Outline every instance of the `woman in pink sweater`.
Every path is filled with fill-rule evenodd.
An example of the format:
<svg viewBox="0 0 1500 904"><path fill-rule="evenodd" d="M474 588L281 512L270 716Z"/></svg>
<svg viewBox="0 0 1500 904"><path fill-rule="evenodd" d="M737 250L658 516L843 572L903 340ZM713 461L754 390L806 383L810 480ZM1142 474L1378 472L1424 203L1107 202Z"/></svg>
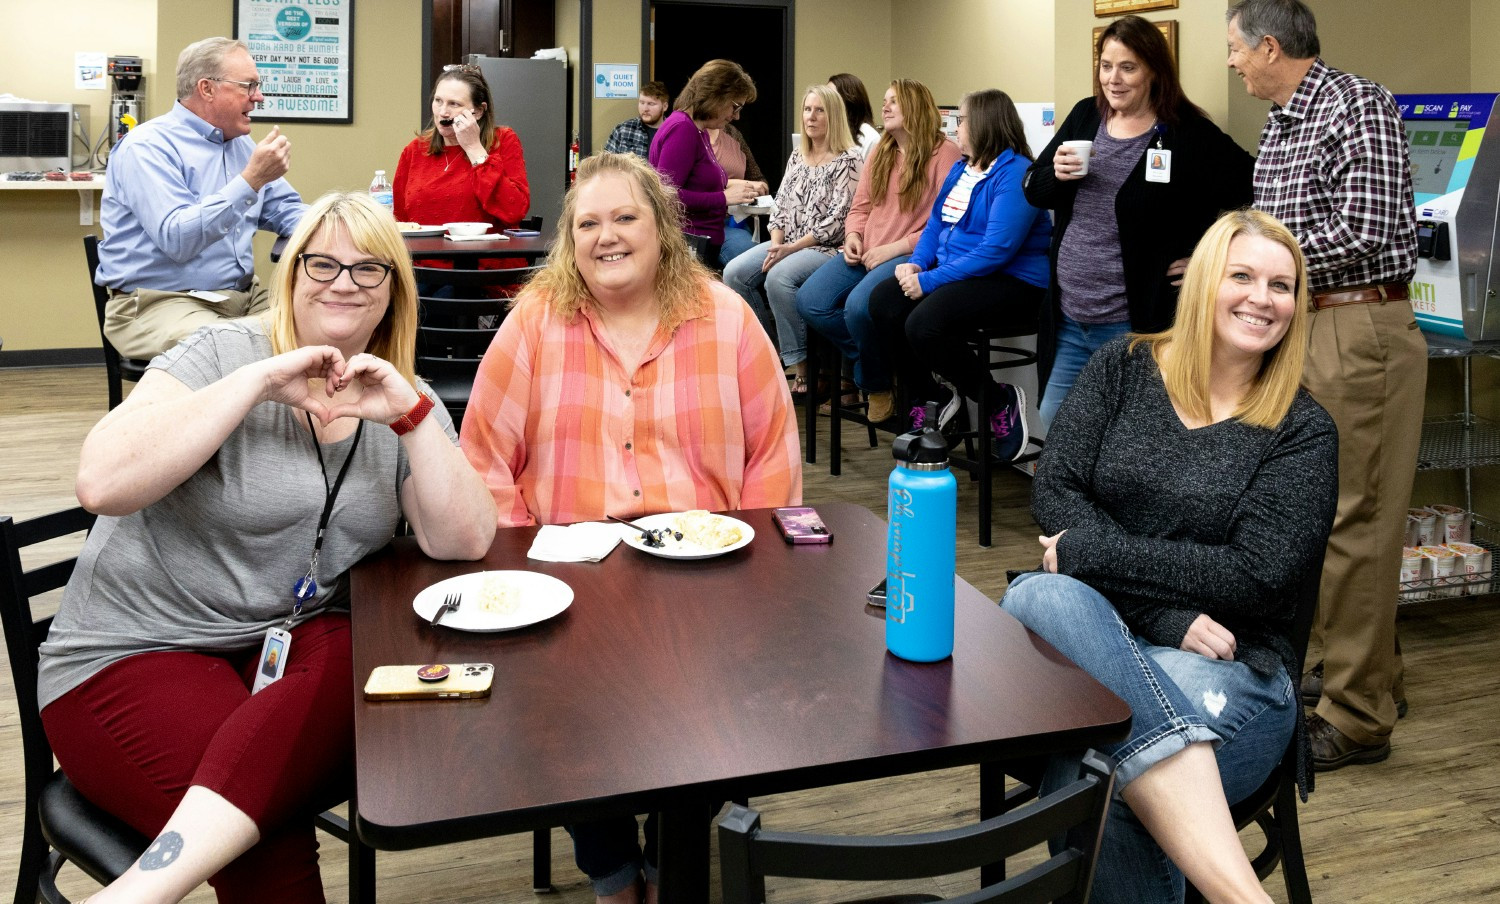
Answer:
<svg viewBox="0 0 1500 904"><path fill-rule="evenodd" d="M855 383L869 395L869 421L878 422L893 416L892 371L873 338L868 306L870 291L909 258L923 229L943 177L960 157L958 147L943 135L939 113L931 92L919 81L898 78L886 92L882 105L883 134L862 170L850 212L846 220L844 250L814 272L797 291L796 306L807 325L834 343L846 358L853 359Z"/></svg>

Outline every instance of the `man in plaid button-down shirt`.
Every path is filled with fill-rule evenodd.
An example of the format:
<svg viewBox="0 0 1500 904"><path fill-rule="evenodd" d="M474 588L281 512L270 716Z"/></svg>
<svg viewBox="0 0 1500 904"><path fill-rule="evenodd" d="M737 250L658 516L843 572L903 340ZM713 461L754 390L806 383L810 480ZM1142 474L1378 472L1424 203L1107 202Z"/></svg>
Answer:
<svg viewBox="0 0 1500 904"><path fill-rule="evenodd" d="M1340 501L1327 551L1313 636L1322 638L1323 661L1302 683L1304 699L1318 705L1308 724L1315 768L1325 770L1386 759L1398 711L1405 703L1395 625L1398 575L1420 431L1426 379L1426 346L1407 300L1416 260L1415 215L1405 132L1392 96L1377 83L1327 66L1320 58L1315 19L1302 0L1243 0L1228 11L1229 66L1239 74L1250 94L1274 103L1261 136L1254 176L1255 206L1280 218L1296 235L1306 256L1315 309L1304 384L1333 417L1339 429Z"/></svg>
<svg viewBox="0 0 1500 904"><path fill-rule="evenodd" d="M638 118L625 121L616 126L604 145L605 152L632 153L644 159L648 157L650 145L669 107L669 97L663 82L651 81L640 89L638 99Z"/></svg>

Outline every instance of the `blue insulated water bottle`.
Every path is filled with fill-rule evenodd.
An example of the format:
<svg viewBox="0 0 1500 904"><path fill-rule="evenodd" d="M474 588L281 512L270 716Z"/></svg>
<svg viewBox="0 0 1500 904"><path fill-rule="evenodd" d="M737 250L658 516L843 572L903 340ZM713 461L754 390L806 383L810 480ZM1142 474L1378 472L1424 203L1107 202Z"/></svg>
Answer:
<svg viewBox="0 0 1500 904"><path fill-rule="evenodd" d="M954 645L954 597L956 546L956 481L948 466L948 443L937 428L937 405L927 404L924 429L897 437L892 450L897 463L889 478L886 628L887 649L900 658L917 662L935 662L951 656Z"/></svg>

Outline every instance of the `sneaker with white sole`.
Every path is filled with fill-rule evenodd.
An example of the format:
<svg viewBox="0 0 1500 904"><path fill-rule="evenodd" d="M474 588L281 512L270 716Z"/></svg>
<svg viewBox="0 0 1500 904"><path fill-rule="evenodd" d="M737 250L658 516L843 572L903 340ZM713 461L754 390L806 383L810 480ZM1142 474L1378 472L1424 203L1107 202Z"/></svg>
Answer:
<svg viewBox="0 0 1500 904"><path fill-rule="evenodd" d="M1025 416L1026 398L1022 387L1002 383L998 399L999 403L990 419L993 442L991 453L993 459L1004 462L1014 461L1025 452L1030 438Z"/></svg>

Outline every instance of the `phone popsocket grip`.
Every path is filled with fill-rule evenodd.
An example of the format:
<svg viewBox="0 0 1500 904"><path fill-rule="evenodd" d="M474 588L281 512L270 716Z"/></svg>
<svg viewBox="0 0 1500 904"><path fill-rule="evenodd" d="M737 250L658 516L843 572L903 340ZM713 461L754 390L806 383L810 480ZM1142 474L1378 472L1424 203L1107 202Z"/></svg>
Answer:
<svg viewBox="0 0 1500 904"><path fill-rule="evenodd" d="M451 670L447 665L435 664L420 667L417 670L417 676L421 681L428 682L437 682L446 679L449 675Z"/></svg>

